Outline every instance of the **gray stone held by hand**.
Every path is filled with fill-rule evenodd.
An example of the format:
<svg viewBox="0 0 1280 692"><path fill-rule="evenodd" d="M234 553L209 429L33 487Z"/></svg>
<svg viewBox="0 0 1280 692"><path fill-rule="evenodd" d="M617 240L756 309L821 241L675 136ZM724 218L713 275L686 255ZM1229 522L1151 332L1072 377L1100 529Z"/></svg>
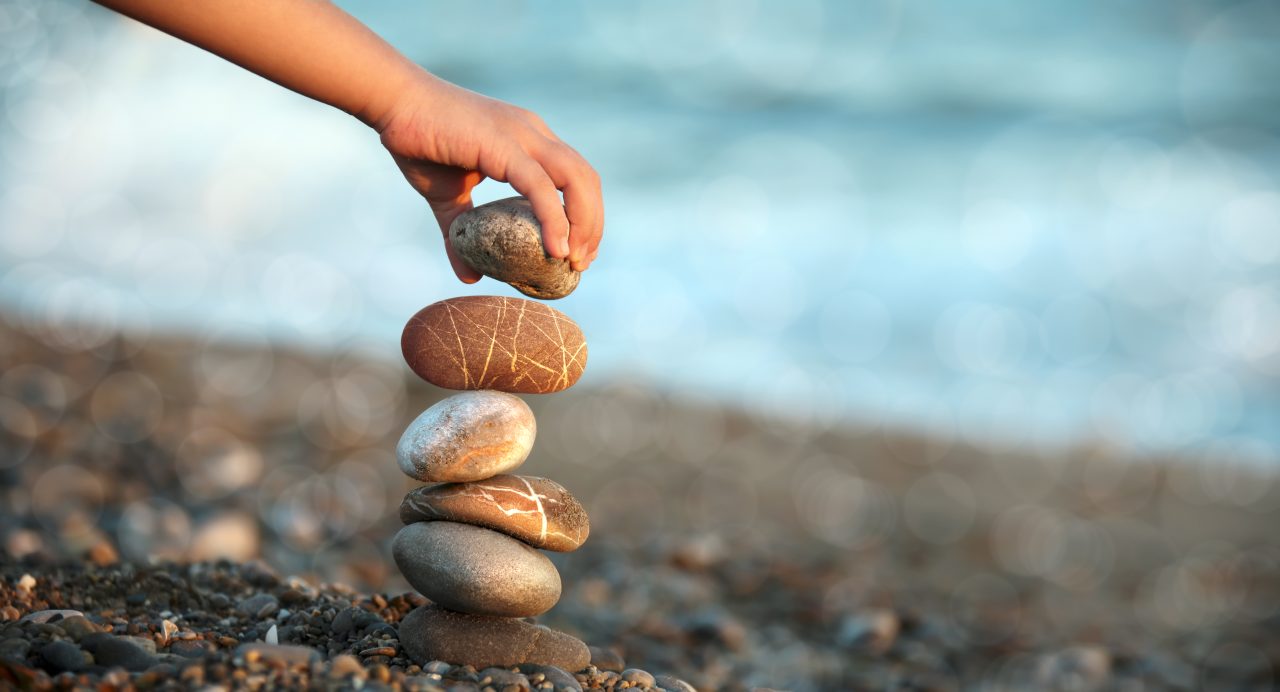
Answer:
<svg viewBox="0 0 1280 692"><path fill-rule="evenodd" d="M542 299L557 299L569 295L578 285L580 272L572 270L568 260L552 258L545 253L540 226L528 200L523 197L513 197L484 204L460 215L451 223L448 242L466 263L478 272L509 284L527 296Z"/></svg>

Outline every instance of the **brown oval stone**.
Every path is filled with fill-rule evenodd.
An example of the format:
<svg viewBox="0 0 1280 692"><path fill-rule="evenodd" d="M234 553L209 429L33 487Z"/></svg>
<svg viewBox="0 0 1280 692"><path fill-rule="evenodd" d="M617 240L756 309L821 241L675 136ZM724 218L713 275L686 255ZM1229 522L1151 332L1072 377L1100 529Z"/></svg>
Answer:
<svg viewBox="0 0 1280 692"><path fill-rule="evenodd" d="M421 665L436 660L458 665L470 665L478 669L493 666L507 667L523 664L535 664L559 667L568 671L580 671L590 663L590 655L586 644L570 635L517 619L480 616L455 612L436 606L423 606L411 611L399 624L399 641L411 658Z"/></svg>
<svg viewBox="0 0 1280 692"><path fill-rule="evenodd" d="M425 521L444 520L480 526L512 536L535 548L561 552L577 550L589 535L589 516L575 497L555 481L540 477L513 475L498 475L481 481L449 483L417 488L406 495L400 509L400 519L406 524Z"/></svg>
<svg viewBox="0 0 1280 692"><path fill-rule="evenodd" d="M444 300L425 307L409 320L402 335L402 352L407 363L420 377L437 386L458 390L492 389L512 393L548 393L564 390L576 383L586 366L587 348L582 330L566 315L541 303L524 299L493 296L470 296Z"/></svg>

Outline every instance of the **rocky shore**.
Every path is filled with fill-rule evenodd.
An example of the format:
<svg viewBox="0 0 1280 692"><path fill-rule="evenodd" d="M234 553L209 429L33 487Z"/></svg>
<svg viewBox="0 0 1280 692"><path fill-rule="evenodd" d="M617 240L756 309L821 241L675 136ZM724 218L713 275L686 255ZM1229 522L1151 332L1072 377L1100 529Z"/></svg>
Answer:
<svg viewBox="0 0 1280 692"><path fill-rule="evenodd" d="M570 486L591 516L591 539L575 552L549 556L565 580L559 604L538 621L590 644L593 666L581 671L416 665L399 644L401 620L424 602L391 567L391 538L400 526L400 501L413 486L395 464L395 441L414 417L445 395L360 343L327 354L190 337L103 334L95 329L10 319L0 332L0 687L444 689L839 689L1271 689L1280 679L1280 486L1274 471L1215 456L1152 460L1102 443L1059 452L996 448L962 435L921 437L879 426L830 426L819 420L763 419L641 383L585 384L554 397L529 397L540 428L529 466Z"/></svg>

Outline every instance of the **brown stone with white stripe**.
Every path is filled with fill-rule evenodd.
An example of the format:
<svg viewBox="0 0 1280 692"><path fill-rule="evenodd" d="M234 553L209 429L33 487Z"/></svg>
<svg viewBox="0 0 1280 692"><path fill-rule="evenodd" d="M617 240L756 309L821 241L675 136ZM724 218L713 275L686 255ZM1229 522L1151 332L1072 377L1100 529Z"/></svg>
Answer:
<svg viewBox="0 0 1280 692"><path fill-rule="evenodd" d="M576 498L560 484L546 478L516 475L498 475L481 481L442 484L417 488L406 495L400 509L400 519L406 524L426 521L443 520L480 526L509 535L535 548L561 552L575 551L587 538L590 530L588 515Z"/></svg>
<svg viewBox="0 0 1280 692"><path fill-rule="evenodd" d="M514 393L549 393L567 389L579 379L586 365L587 347L582 330L566 315L541 303L524 299L493 296L469 296L444 300L423 308L409 320L402 335L402 352L407 363L420 377L437 386L458 390L490 389Z"/></svg>

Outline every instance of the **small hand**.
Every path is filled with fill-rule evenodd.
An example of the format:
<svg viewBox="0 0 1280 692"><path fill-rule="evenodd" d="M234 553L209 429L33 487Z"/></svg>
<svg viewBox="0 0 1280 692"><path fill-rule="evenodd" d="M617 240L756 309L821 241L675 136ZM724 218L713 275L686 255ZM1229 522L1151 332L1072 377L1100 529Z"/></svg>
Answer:
<svg viewBox="0 0 1280 692"><path fill-rule="evenodd" d="M473 283L481 277L455 254L447 240L449 226L458 215L472 207L471 190L486 177L510 184L517 192L529 199L542 228L544 246L549 256L569 259L574 270L584 271L596 257L603 229L603 206L599 175L578 153L558 139L536 114L461 88L425 73L384 120L374 124L382 140L410 184L428 201L445 236L446 250L456 275L465 283ZM557 190L564 193L563 206Z"/></svg>

